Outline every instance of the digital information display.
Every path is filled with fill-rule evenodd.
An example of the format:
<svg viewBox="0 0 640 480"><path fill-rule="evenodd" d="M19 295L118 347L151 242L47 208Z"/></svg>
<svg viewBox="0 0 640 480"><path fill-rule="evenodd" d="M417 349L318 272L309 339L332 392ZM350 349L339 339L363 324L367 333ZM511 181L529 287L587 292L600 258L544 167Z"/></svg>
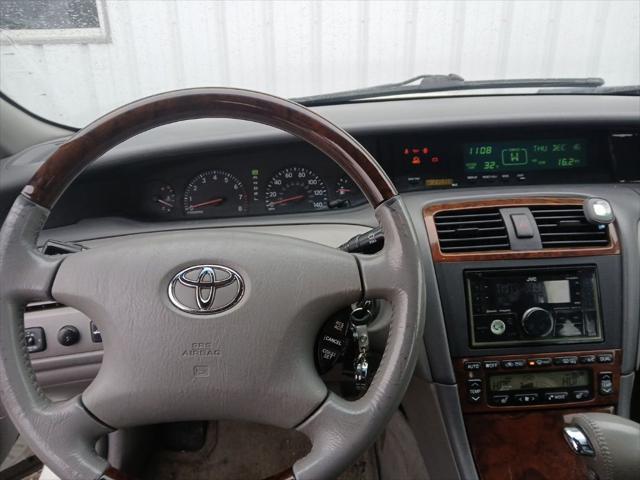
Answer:
<svg viewBox="0 0 640 480"><path fill-rule="evenodd" d="M574 370L570 371L561 371L494 375L489 375L489 384L491 392L503 392L546 389L554 389L578 387L586 387L590 385L589 374L588 370Z"/></svg>
<svg viewBox="0 0 640 480"><path fill-rule="evenodd" d="M536 279L524 280L520 282L509 279L505 282L499 281L494 282L494 290L498 304L506 306L516 304L523 299L527 299L538 304L567 304L571 303L571 289L569 280L564 279L539 281Z"/></svg>
<svg viewBox="0 0 640 480"><path fill-rule="evenodd" d="M585 139L552 139L552 140L470 143L464 145L464 165L466 174L485 174L507 172L526 172L540 170L567 170L587 167L587 147Z"/></svg>

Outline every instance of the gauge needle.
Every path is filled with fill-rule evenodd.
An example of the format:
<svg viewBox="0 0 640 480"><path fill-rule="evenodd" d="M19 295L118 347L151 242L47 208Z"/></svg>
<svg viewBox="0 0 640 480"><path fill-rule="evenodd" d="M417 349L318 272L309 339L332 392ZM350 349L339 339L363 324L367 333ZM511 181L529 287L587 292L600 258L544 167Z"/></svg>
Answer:
<svg viewBox="0 0 640 480"><path fill-rule="evenodd" d="M305 197L304 195L300 194L301 195L297 195L278 200L274 201L271 202L270 205L273 206L280 204L288 203L288 202L300 200L304 199Z"/></svg>
<svg viewBox="0 0 640 480"><path fill-rule="evenodd" d="M339 194L342 194L351 193L352 190L347 188L339 188L338 191Z"/></svg>
<svg viewBox="0 0 640 480"><path fill-rule="evenodd" d="M215 205L223 202L224 198L219 197L219 198L212 199L207 201L192 205L191 204L191 208L198 208L211 205Z"/></svg>
<svg viewBox="0 0 640 480"><path fill-rule="evenodd" d="M160 198L156 198L156 202L161 204L167 207L172 208L173 208L174 205L171 203L164 200Z"/></svg>

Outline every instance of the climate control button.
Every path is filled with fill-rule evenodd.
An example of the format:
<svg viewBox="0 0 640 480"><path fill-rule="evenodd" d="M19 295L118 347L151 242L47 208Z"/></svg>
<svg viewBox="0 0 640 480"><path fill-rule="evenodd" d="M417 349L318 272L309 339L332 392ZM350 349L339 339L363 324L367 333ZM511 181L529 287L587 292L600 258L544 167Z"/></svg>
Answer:
<svg viewBox="0 0 640 480"><path fill-rule="evenodd" d="M501 362L502 368L509 369L515 369L524 368L525 366L525 360L523 359L516 359L512 360L504 360Z"/></svg>
<svg viewBox="0 0 640 480"><path fill-rule="evenodd" d="M482 390L483 392L482 383L482 379L469 379L467 382L467 387L468 399L469 403L480 403L482 396Z"/></svg>

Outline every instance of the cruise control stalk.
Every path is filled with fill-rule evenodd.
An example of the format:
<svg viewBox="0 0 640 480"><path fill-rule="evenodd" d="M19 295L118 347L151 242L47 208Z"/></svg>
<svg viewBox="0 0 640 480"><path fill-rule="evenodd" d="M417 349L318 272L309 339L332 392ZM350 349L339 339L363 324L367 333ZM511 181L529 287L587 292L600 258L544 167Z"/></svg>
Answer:
<svg viewBox="0 0 640 480"><path fill-rule="evenodd" d="M382 249L384 242L384 234L381 227L377 227L358 235L352 238L338 248L350 253L368 253L368 254L377 252Z"/></svg>

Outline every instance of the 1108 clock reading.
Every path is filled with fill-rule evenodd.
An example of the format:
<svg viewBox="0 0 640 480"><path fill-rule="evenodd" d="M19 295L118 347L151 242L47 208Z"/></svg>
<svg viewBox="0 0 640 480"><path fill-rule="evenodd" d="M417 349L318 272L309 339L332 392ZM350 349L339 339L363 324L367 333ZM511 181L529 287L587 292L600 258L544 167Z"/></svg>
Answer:
<svg viewBox="0 0 640 480"><path fill-rule="evenodd" d="M485 174L505 172L526 172L538 170L562 170L582 168L587 165L587 147L585 139L550 139L552 140L470 143L464 145L464 165L466 174Z"/></svg>

